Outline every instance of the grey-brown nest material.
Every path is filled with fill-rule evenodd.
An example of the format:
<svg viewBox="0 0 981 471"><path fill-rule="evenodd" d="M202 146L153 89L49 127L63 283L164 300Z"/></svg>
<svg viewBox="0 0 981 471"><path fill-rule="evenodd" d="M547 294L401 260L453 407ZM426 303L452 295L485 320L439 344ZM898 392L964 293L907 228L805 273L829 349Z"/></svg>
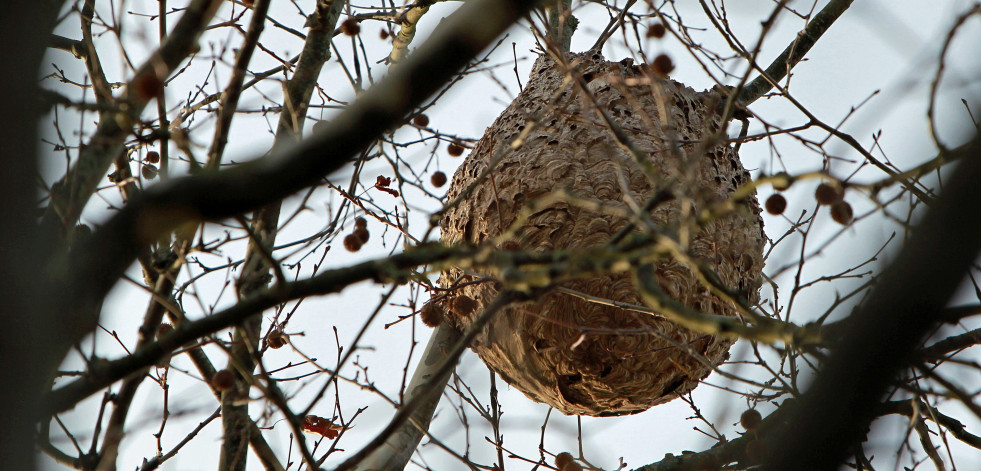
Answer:
<svg viewBox="0 0 981 471"><path fill-rule="evenodd" d="M648 213L654 224L684 240L682 214L695 215L702 209L725 200L751 178L723 134L719 138L718 92L698 92L668 79L654 79L629 61L607 62L599 53L571 54L566 68L547 56L539 57L523 90L484 135L454 176L447 200L452 201L493 164L492 170L459 205L449 208L441 222L444 243L495 244L506 250L544 251L583 248L607 243L628 221L607 211L593 212L566 199L534 212L507 241L499 237L531 202L558 189L622 208L641 206L660 188L675 195ZM553 289L534 301L516 303L497 313L471 347L483 361L509 383L531 398L569 414L604 416L636 413L689 392L728 356L730 340L684 329L661 317L592 302ZM688 256L716 273L723 284L755 304L761 282L763 235L758 201L751 195L732 210L699 225L687 239ZM466 283L496 274L450 269L442 273L440 284L453 289L442 302L447 322L464 331L496 295L501 284L493 282ZM701 312L737 316L736 307L712 294L683 263L666 255L654 264L658 282L669 296ZM612 273L560 284L567 288L596 297L637 305L642 303L628 273ZM601 108L652 164L657 177L648 178L596 110ZM580 77L595 100L588 99L566 77ZM534 123L518 148L509 145Z"/></svg>

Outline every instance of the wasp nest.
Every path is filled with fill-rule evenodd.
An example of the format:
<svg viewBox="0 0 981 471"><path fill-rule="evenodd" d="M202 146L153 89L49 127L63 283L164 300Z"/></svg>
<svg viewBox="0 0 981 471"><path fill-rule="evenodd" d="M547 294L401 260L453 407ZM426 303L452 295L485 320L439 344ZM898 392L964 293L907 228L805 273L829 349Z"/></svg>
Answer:
<svg viewBox="0 0 981 471"><path fill-rule="evenodd" d="M698 92L670 80L652 78L629 60L608 63L599 53L570 54L571 73L547 56L539 58L524 89L482 137L454 177L447 196L450 202L472 185L470 194L443 215L442 238L448 244L496 244L504 250L546 251L582 248L605 244L628 222L609 211L592 212L567 198L533 212L507 241L500 237L536 199L560 189L623 209L642 205L661 188L675 195L648 212L655 224L685 240L681 214L692 215L711 204L725 201L740 185L751 180L734 150L719 136L718 92ZM661 317L588 301L568 293L553 289L534 301L515 303L498 312L471 347L490 368L529 397L566 413L605 416L635 413L688 392L728 355L730 340L687 330ZM763 239L759 205L752 196L736 205L736 209L700 225L687 239L688 255L716 273L721 282L754 304L761 281ZM442 274L440 285L453 290L440 302L447 313L445 321L464 331L497 294L501 284L480 280L497 274L449 269ZM708 313L736 315L735 307L711 294L682 263L666 255L654 264L658 283L668 295L692 308ZM643 304L628 273L612 273L560 284L565 288L620 303ZM601 108L651 162L656 175L650 179L624 148L597 110ZM592 98L578 90L566 77L580 76ZM516 149L510 146L520 136L523 142Z"/></svg>

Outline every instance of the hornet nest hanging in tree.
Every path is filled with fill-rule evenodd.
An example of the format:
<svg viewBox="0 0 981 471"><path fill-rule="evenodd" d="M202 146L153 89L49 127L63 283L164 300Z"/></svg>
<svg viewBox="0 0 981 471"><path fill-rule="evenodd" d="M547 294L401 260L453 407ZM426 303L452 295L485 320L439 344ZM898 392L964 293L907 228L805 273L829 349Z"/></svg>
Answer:
<svg viewBox="0 0 981 471"><path fill-rule="evenodd" d="M712 91L699 93L671 80L654 78L629 60L608 63L598 52L568 55L571 72L546 55L538 59L522 92L485 133L454 177L446 199L451 202L471 186L470 194L445 212L441 221L443 241L448 244L496 244L503 250L543 251L576 249L606 244L628 221L605 212L593 212L566 199L537 210L517 228L515 237L502 241L500 237L536 199L560 189L619 208L643 206L658 190L669 190L674 197L647 213L654 224L681 241L691 259L714 271L723 284L755 304L761 282L763 238L759 205L754 195L741 201L730 211L704 222L685 235L682 213L691 221L699 210L727 200L737 187L751 180L734 150L717 136L722 123L717 108L721 95ZM471 347L491 369L531 398L569 414L608 416L639 412L688 392L727 357L731 340L687 330L659 316L591 302L554 288L534 301L514 303L496 314ZM474 281L498 275L489 270L480 273L453 268L443 272L440 281L449 294L438 302L452 326L464 331L499 292L500 283ZM657 280L664 292L685 305L703 312L736 316L736 307L712 294L683 263L667 255L653 263ZM620 303L642 305L629 273L610 273L561 283L561 287ZM648 157L656 176L646 175L598 112L600 108L628 137L631 145ZM593 98L589 98L566 77L580 77ZM534 122L519 147L510 146ZM488 176L477 180L493 164Z"/></svg>

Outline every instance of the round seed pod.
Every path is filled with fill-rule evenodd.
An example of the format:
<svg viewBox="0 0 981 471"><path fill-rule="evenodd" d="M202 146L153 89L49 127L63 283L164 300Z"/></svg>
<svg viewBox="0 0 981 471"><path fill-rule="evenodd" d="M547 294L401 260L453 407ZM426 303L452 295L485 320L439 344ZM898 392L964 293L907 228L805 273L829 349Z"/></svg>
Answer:
<svg viewBox="0 0 981 471"><path fill-rule="evenodd" d="M278 349L283 347L287 344L288 340L288 335L280 328L275 328L268 333L265 340L268 347L274 349Z"/></svg>
<svg viewBox="0 0 981 471"><path fill-rule="evenodd" d="M144 100L149 100L157 97L163 93L164 87L164 82L153 72L145 72L135 78L134 85L138 97Z"/></svg>
<svg viewBox="0 0 981 471"><path fill-rule="evenodd" d="M786 198L782 195L778 193L776 193L767 198L765 203L765 207L768 213L775 215L780 215L786 210L787 204Z"/></svg>
<svg viewBox="0 0 981 471"><path fill-rule="evenodd" d="M833 220L842 225L848 225L851 221L854 214L851 205L847 202L842 200L834 203L831 207L831 215Z"/></svg>
<svg viewBox="0 0 981 471"><path fill-rule="evenodd" d="M655 38L659 39L664 37L666 32L665 26L661 22L657 22L650 25L647 31L646 36L649 38Z"/></svg>
<svg viewBox="0 0 981 471"><path fill-rule="evenodd" d="M355 36L360 33L361 27L359 22L356 18L350 17L343 21L340 27L341 32L349 36Z"/></svg>
<svg viewBox="0 0 981 471"><path fill-rule="evenodd" d="M555 464L559 471L582 471L583 468L576 462L570 453L566 452L562 452L555 456Z"/></svg>
<svg viewBox="0 0 981 471"><path fill-rule="evenodd" d="M366 227L356 227L353 233L359 240L362 244L367 243L370 238L370 233Z"/></svg>
<svg viewBox="0 0 981 471"><path fill-rule="evenodd" d="M211 380L211 384L217 391L226 391L234 387L235 375L231 370L223 369L215 373Z"/></svg>
<svg viewBox="0 0 981 471"><path fill-rule="evenodd" d="M667 76L674 69L674 65L672 59L667 54L661 54L656 57L652 63L652 68L654 72L661 76Z"/></svg>
<svg viewBox="0 0 981 471"><path fill-rule="evenodd" d="M325 120L319 120L314 123L312 127L312 132L315 134L323 133L329 126L329 122Z"/></svg>
<svg viewBox="0 0 981 471"><path fill-rule="evenodd" d="M837 186L829 183L821 183L815 191L815 197L819 204L824 205L830 205L841 200L843 195Z"/></svg>
<svg viewBox="0 0 981 471"><path fill-rule="evenodd" d="M343 244L346 249L351 252L355 252L359 251L363 244L361 237L354 233L346 235L343 240Z"/></svg>
<svg viewBox="0 0 981 471"><path fill-rule="evenodd" d="M422 321L426 326L434 328L440 325L443 320L443 316L442 307L435 303L431 303L425 305L420 312L420 317Z"/></svg>
<svg viewBox="0 0 981 471"><path fill-rule="evenodd" d="M439 188L446 184L447 180L447 177L445 173L441 171L437 171L432 174L431 178L431 182L433 186Z"/></svg>
<svg viewBox="0 0 981 471"><path fill-rule="evenodd" d="M535 201L559 188L616 207L627 208L626 200L644 203L662 188L676 197L656 206L647 216L666 230L680 225L682 214L697 215L704 208L720 206L750 177L731 146L704 140L715 136L722 124L716 110L722 96L713 91L698 93L672 80L660 79L650 85L644 72L629 61L607 62L599 53L571 54L567 60L585 80L596 102L628 136L633 147L647 158L655 174L649 177L614 138L611 130L571 82L563 86L567 70L549 57L538 58L524 89L485 133L453 177L446 199L453 202L499 157L489 178L480 179L461 203L446 210L441 221L442 239L447 244L489 245L516 223L511 250L530 251L573 250L608 244L629 220L562 201L528 211ZM613 416L640 412L689 392L727 357L731 340L685 329L661 316L633 312L550 289L536 300L510 304L495 315L471 345L487 366L528 397L570 415ZM754 194L736 203L736 208L700 224L687 240L689 256L715 271L722 283L755 304L761 282L763 243L761 210ZM656 280L665 293L687 306L703 312L733 316L739 311L731 304L714 296L683 263L667 255L652 262ZM444 303L454 314L443 321L466 331L504 285L486 281L460 285ZM559 286L621 303L644 304L627 271L561 282ZM441 273L440 285L448 289L464 276L462 269L452 268ZM466 269L492 279L505 279L496 268L476 266ZM539 123L516 149L508 148L531 121ZM476 304L472 310L452 309L465 296ZM659 111L657 102L665 103L669 109ZM510 149L502 156L494 150ZM674 152L672 142L682 143ZM682 199L690 210L682 211Z"/></svg>
<svg viewBox="0 0 981 471"><path fill-rule="evenodd" d="M740 423L746 430L750 431L754 430L759 427L762 421L762 416L758 410L754 409L748 409L742 413L740 417Z"/></svg>
<svg viewBox="0 0 981 471"><path fill-rule="evenodd" d="M141 169L141 173L143 177L148 180L151 180L156 178L159 172L158 168L152 164L144 164Z"/></svg>
<svg viewBox="0 0 981 471"><path fill-rule="evenodd" d="M447 147L447 151L450 156L457 157L463 154L464 150L463 146L455 142L452 142Z"/></svg>

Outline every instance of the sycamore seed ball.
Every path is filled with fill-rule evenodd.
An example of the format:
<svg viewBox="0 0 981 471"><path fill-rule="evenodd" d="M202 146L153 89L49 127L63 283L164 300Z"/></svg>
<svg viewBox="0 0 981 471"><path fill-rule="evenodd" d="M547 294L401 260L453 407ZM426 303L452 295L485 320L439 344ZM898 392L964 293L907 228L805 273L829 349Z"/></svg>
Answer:
<svg viewBox="0 0 981 471"><path fill-rule="evenodd" d="M752 409L748 409L741 414L740 419L740 424L747 430L751 431L756 429L760 425L762 421L762 417L759 411Z"/></svg>
<svg viewBox="0 0 981 471"><path fill-rule="evenodd" d="M650 25L646 34L648 38L655 38L659 39L664 37L666 30L665 26L662 23L658 22Z"/></svg>
<svg viewBox="0 0 981 471"><path fill-rule="evenodd" d="M571 454L567 452L559 453L555 458L555 463L556 467L561 471L582 471L583 468L575 461Z"/></svg>
<svg viewBox="0 0 981 471"><path fill-rule="evenodd" d="M283 347L287 344L288 336L281 329L277 328L269 333L266 337L266 343L270 348L274 349L278 349Z"/></svg>
<svg viewBox="0 0 981 471"><path fill-rule="evenodd" d="M464 150L463 146L455 142L448 144L447 151L450 156L457 157L463 154Z"/></svg>
<svg viewBox="0 0 981 471"><path fill-rule="evenodd" d="M351 252L355 252L359 251L363 244L360 237L355 234L348 234L343 240L343 244L346 249Z"/></svg>
<svg viewBox="0 0 981 471"><path fill-rule="evenodd" d="M370 232L364 227L359 227L354 230L353 235L357 237L360 241L362 245L368 242L370 236Z"/></svg>
<svg viewBox="0 0 981 471"><path fill-rule="evenodd" d="M842 200L834 203L831 207L831 216L833 220L840 224L845 225L849 224L853 217L853 210L850 204Z"/></svg>
<svg viewBox="0 0 981 471"><path fill-rule="evenodd" d="M454 314L465 317L470 315L477 307L477 303L473 299L466 295L459 295L453 299L453 300L450 304L450 309Z"/></svg>
<svg viewBox="0 0 981 471"><path fill-rule="evenodd" d="M227 369L223 369L215 373L211 380L211 384L217 391L226 391L230 389L234 386L235 376L233 372Z"/></svg>
<svg viewBox="0 0 981 471"><path fill-rule="evenodd" d="M842 195L837 186L829 183L821 183L815 191L815 197L818 203L822 205L830 205L842 199Z"/></svg>
<svg viewBox="0 0 981 471"><path fill-rule="evenodd" d="M674 70L674 65L672 59L666 54L659 54L654 60L652 64L652 68L655 73L661 76L667 76L670 72Z"/></svg>
<svg viewBox="0 0 981 471"><path fill-rule="evenodd" d="M778 193L776 193L767 198L765 203L765 207L767 212L773 215L780 215L786 210L787 204L786 198L782 195Z"/></svg>
<svg viewBox="0 0 981 471"><path fill-rule="evenodd" d="M354 36L360 33L361 28L358 20L352 17L349 17L343 21L340 28L341 32L349 36Z"/></svg>
<svg viewBox="0 0 981 471"><path fill-rule="evenodd" d="M776 181L772 183L773 189L777 191L786 191L790 186L792 182L791 178L788 174L784 173L781 173L774 176L779 177L784 181Z"/></svg>
<svg viewBox="0 0 981 471"><path fill-rule="evenodd" d="M426 326L434 328L439 326L442 322L443 318L443 314L441 309L436 303L431 303L425 305L420 312L420 317L422 321Z"/></svg>
<svg viewBox="0 0 981 471"><path fill-rule="evenodd" d="M164 85L163 81L153 72L146 72L136 78L136 80L134 84L137 95L144 100L149 100L155 98L163 93Z"/></svg>
<svg viewBox="0 0 981 471"><path fill-rule="evenodd" d="M446 184L447 180L446 174L441 171L435 171L431 177L431 182L433 186L439 188Z"/></svg>
<svg viewBox="0 0 981 471"><path fill-rule="evenodd" d="M324 132L328 125L327 121L323 120L322 120L315 122L312 127L312 130L314 134L318 134Z"/></svg>

